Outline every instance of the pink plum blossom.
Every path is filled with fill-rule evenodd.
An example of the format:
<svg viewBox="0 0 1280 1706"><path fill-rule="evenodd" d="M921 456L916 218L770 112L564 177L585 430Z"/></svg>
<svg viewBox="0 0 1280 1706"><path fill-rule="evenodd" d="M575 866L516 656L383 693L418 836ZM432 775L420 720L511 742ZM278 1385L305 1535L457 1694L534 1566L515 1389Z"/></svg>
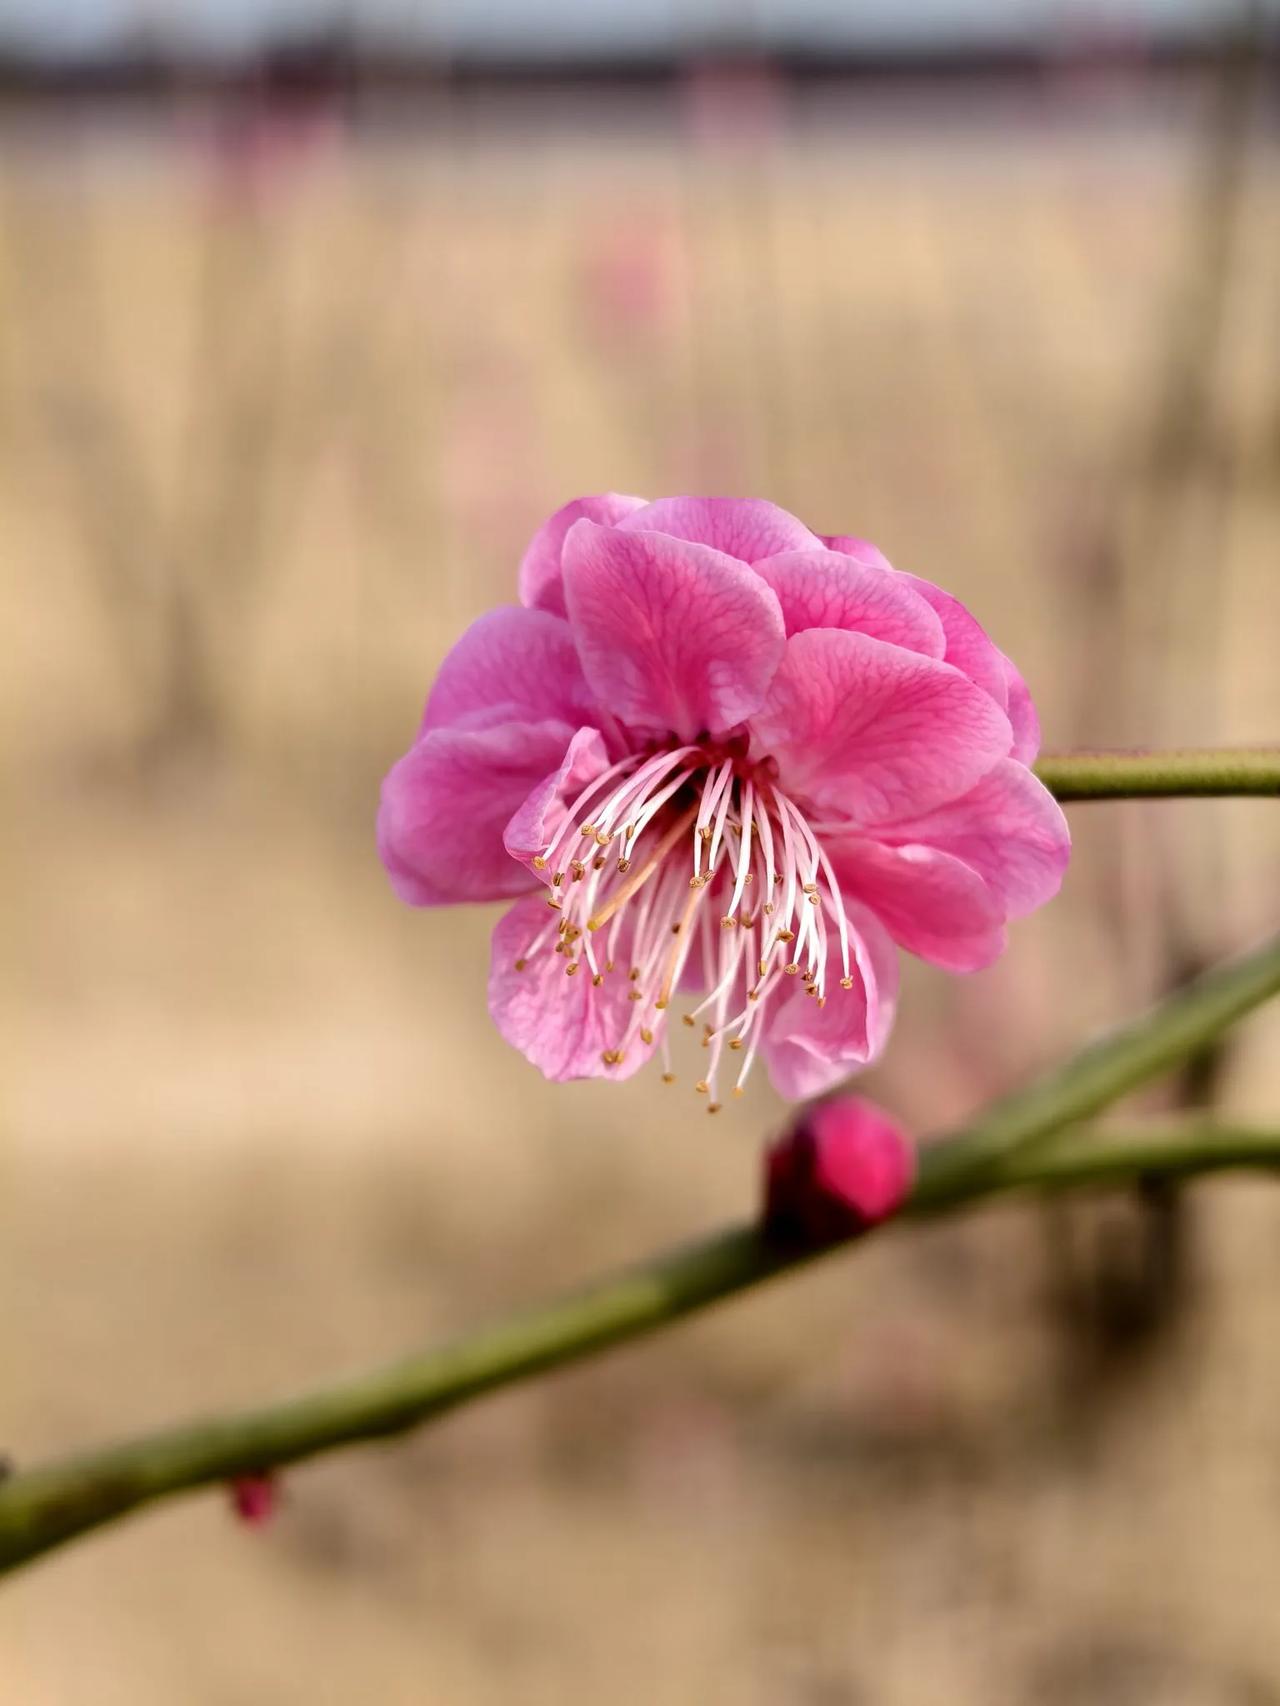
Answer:
<svg viewBox="0 0 1280 1706"><path fill-rule="evenodd" d="M536 534L519 568L520 603L482 615L448 654L430 693L416 740L383 782L378 848L397 894L415 906L513 899L494 932L488 1003L501 1033L550 1078L627 1077L659 1050L671 1079L667 1018L679 998L703 1048L698 1088L716 1109L726 1077L739 1092L758 1054L783 1096L815 1096L881 1054L896 1010L898 946L954 972L984 968L1003 951L1006 922L1034 910L1059 889L1070 837L1058 806L1028 768L1038 749L1037 719L1023 679L959 602L930 583L894 570L874 547L848 536L821 536L767 501L681 497L654 501L605 493L565 505Z"/></svg>

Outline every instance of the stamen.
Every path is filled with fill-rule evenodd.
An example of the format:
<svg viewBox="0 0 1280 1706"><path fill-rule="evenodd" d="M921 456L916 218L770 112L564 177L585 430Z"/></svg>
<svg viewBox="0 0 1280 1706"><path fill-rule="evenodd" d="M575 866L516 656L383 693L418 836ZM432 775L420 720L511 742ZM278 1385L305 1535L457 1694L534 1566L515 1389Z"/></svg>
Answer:
<svg viewBox="0 0 1280 1706"><path fill-rule="evenodd" d="M667 853L685 833L697 814L692 807L664 835L644 866L622 886L588 922L588 928L595 932L644 885L660 866Z"/></svg>

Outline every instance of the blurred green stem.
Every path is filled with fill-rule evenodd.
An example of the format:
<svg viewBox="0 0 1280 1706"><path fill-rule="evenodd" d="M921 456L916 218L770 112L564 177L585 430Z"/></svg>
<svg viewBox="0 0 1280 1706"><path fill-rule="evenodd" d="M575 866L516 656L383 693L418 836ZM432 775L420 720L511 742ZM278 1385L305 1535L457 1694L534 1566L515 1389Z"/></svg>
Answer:
<svg viewBox="0 0 1280 1706"><path fill-rule="evenodd" d="M401 1432L492 1390L645 1333L811 1260L818 1252L781 1249L748 1223L659 1257L560 1300L534 1305L447 1345L273 1407L192 1423L13 1476L0 1484L0 1569L9 1569L142 1505L200 1485L276 1468L336 1447ZM1280 937L1243 957L1223 964L1030 1086L999 1101L962 1130L925 1148L912 1195L898 1218L937 1214L1001 1192L1119 1184L1139 1176L1182 1176L1229 1167L1280 1167L1280 1135L1198 1127L1077 1148L1043 1142L1171 1066L1280 989Z"/></svg>
<svg viewBox="0 0 1280 1706"><path fill-rule="evenodd" d="M1033 768L1041 780L1060 801L1130 798L1261 795L1280 797L1280 746L1154 751L1085 751L1043 755Z"/></svg>

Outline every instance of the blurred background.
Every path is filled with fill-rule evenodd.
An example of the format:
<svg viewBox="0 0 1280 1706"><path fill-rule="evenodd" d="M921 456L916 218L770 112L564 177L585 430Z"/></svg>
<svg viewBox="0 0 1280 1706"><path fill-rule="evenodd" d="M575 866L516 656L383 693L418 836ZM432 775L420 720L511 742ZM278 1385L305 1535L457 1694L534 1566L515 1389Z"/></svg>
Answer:
<svg viewBox="0 0 1280 1706"><path fill-rule="evenodd" d="M484 1009L489 911L414 914L393 901L372 846L379 776L409 741L433 669L468 620L513 593L517 558L539 520L572 495L602 489L768 495L823 531L855 531L964 598L1029 677L1050 746L1274 740L1280 720L1280 190L1275 10L1194 0L633 1L630 5L286 0L0 0L0 594L8 932L0 1141L0 1445L21 1462L194 1411L286 1394L747 1212L778 1107L762 1080L713 1127L680 1085L548 1086L497 1038ZM1280 1701L1280 1198L1263 1183L1217 1183L1186 1197L996 1211L895 1237L602 1364L496 1398L408 1442L298 1471L275 1524L250 1533L214 1495L112 1529L7 1584L0 1605L0 1698L27 1706L549 1702L1262 1706ZM864 1086L922 1132L937 1131L1275 920L1280 822L1262 801L1072 807L1077 850L1062 901L1016 929L1001 965L967 981L915 966L891 1051ZM1280 1086L1274 1013L1145 1100L1276 1118Z"/></svg>

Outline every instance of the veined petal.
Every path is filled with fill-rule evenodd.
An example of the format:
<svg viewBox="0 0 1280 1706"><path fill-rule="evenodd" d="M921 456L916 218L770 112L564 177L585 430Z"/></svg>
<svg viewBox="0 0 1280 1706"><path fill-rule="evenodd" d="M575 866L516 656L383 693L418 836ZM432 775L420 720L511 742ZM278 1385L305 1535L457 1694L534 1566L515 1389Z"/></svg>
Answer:
<svg viewBox="0 0 1280 1706"><path fill-rule="evenodd" d="M876 827L875 838L890 845L925 844L965 863L981 877L1007 918L1021 918L1053 897L1060 887L1070 854L1070 834L1064 814L1050 793L1022 763L1004 758L967 793L920 816Z"/></svg>
<svg viewBox="0 0 1280 1706"><path fill-rule="evenodd" d="M885 555L868 541L849 536L827 536L823 542L833 550L852 556L862 563L890 571L928 603L940 621L945 636L942 657L989 693L1009 716L1013 738L1010 756L1029 765L1038 754L1040 741L1039 720L1025 682L1009 658L995 644L978 621L959 600L932 583L906 572L894 570Z"/></svg>
<svg viewBox="0 0 1280 1706"><path fill-rule="evenodd" d="M636 510L646 507L647 499L610 492L578 498L561 507L537 530L520 564L518 584L521 601L524 605L565 616L561 555L565 537L578 520L585 518L607 525L614 525Z"/></svg>
<svg viewBox="0 0 1280 1706"><path fill-rule="evenodd" d="M504 829L535 787L560 765L576 730L563 722L509 723L482 729L440 728L427 733L391 768L383 782L377 829L379 851L395 891L410 904L425 906L513 897L530 889L530 873L506 851Z"/></svg>
<svg viewBox="0 0 1280 1706"><path fill-rule="evenodd" d="M921 958L954 972L972 972L993 963L1005 947L1004 908L976 870L947 851L913 842L892 846L863 837L830 842L829 852L844 893L858 898L877 915L900 946Z"/></svg>
<svg viewBox="0 0 1280 1706"><path fill-rule="evenodd" d="M1010 659L1001 654L1006 678L1009 716L1014 738L1010 757L1029 766L1038 755L1041 739L1039 719L1025 681Z"/></svg>
<svg viewBox="0 0 1280 1706"><path fill-rule="evenodd" d="M889 560L881 550L870 541L855 536L835 535L821 537L824 546L833 551L853 558L864 565L881 568L897 574Z"/></svg>
<svg viewBox="0 0 1280 1706"><path fill-rule="evenodd" d="M942 658L946 647L942 625L934 610L903 578L887 568L868 564L834 550L789 551L754 563L753 568L778 596L788 636L810 628L832 628L860 632L934 658Z"/></svg>
<svg viewBox="0 0 1280 1706"><path fill-rule="evenodd" d="M602 736L595 728L583 727L575 733L559 765L536 785L505 827L504 844L509 855L527 867L542 853L562 826L566 809L592 781L608 768L609 760Z"/></svg>
<svg viewBox="0 0 1280 1706"><path fill-rule="evenodd" d="M715 549L655 532L629 532L581 520L571 530L564 547L566 601L583 668L599 700L626 723L691 739L706 731L722 732L745 720L761 703L786 645L779 602L764 582L743 564Z"/></svg>
<svg viewBox="0 0 1280 1706"><path fill-rule="evenodd" d="M585 964L569 975L570 958L553 952L530 950L546 932L551 914L541 893L518 901L498 923L493 934L489 992L489 1010L502 1035L550 1080L559 1081L590 1077L628 1078L650 1058L654 1048L636 1036L620 1060L604 1061L605 1053L614 1053L631 1020L630 983L623 972L610 973L596 986Z"/></svg>
<svg viewBox="0 0 1280 1706"><path fill-rule="evenodd" d="M850 989L839 988L834 933L829 947L828 962L832 992L823 1005L793 982L789 993L779 998L767 1016L763 1052L770 1078L781 1096L799 1100L823 1093L855 1070L870 1063L882 1052L892 1027L898 992L898 965L895 947L882 923L863 907L852 903L846 907L849 928L855 944L858 969Z"/></svg>
<svg viewBox="0 0 1280 1706"><path fill-rule="evenodd" d="M814 628L792 636L761 710L751 718L753 747L775 759L785 789L857 824L874 824L925 811L969 790L1009 749L1012 739L1007 717L989 696L949 665L860 634Z"/></svg>
<svg viewBox="0 0 1280 1706"><path fill-rule="evenodd" d="M822 542L794 515L764 500L714 497L670 497L651 502L629 514L620 525L624 531L654 531L707 546L750 564L783 551L818 548Z"/></svg>
<svg viewBox="0 0 1280 1706"><path fill-rule="evenodd" d="M450 726L480 728L511 722L563 721L575 726L597 721L594 702L582 670L569 625L563 617L515 606L503 606L481 616L469 627L446 656L429 695L419 733Z"/></svg>

